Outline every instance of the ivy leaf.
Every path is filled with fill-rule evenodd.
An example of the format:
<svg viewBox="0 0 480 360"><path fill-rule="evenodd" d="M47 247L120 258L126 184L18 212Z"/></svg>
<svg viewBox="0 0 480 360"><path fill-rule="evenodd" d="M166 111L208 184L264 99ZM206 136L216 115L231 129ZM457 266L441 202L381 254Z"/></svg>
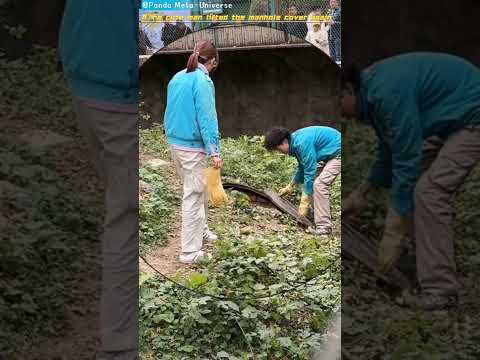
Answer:
<svg viewBox="0 0 480 360"><path fill-rule="evenodd" d="M208 277L204 274L197 273L193 273L190 277L190 285L194 288L196 288L203 285L208 282Z"/></svg>
<svg viewBox="0 0 480 360"><path fill-rule="evenodd" d="M221 301L217 304L225 308L231 309L237 312L240 312L239 306L236 304L230 301Z"/></svg>
<svg viewBox="0 0 480 360"><path fill-rule="evenodd" d="M173 323L173 322L175 318L173 314L171 313L167 313L165 314L160 314L153 317L153 321L156 323L159 323L163 321L167 323Z"/></svg>

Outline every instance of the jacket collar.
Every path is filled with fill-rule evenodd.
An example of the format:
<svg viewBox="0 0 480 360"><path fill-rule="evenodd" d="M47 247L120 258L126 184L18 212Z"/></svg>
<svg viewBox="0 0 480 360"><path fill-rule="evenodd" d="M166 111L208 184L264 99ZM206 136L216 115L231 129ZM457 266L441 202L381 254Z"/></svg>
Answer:
<svg viewBox="0 0 480 360"><path fill-rule="evenodd" d="M294 145L293 147L295 134L296 133L292 133L289 141L289 155L295 156L295 152Z"/></svg>
<svg viewBox="0 0 480 360"><path fill-rule="evenodd" d="M205 74L209 75L209 73L207 69L203 64L199 63L198 64L198 69L199 69L205 73Z"/></svg>

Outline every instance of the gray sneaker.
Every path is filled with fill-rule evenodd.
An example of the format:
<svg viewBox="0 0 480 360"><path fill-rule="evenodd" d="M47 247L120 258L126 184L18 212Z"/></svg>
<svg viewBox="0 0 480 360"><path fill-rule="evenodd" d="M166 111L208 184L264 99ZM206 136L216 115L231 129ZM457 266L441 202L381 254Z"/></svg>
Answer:
<svg viewBox="0 0 480 360"><path fill-rule="evenodd" d="M203 240L208 242L212 242L218 239L218 236L211 231L212 230L207 229L204 233L203 236Z"/></svg>
<svg viewBox="0 0 480 360"><path fill-rule="evenodd" d="M314 228L310 228L310 232L315 235L322 236L327 236L332 234L332 229L316 227Z"/></svg>
<svg viewBox="0 0 480 360"><path fill-rule="evenodd" d="M184 263L185 264L191 264L196 263L203 260L207 260L211 259L211 255L206 253L203 251L198 251L198 252L183 254L180 255L180 262Z"/></svg>
<svg viewBox="0 0 480 360"><path fill-rule="evenodd" d="M458 299L457 295L443 295L421 292L417 294L410 292L412 291L405 290L400 297L395 300L397 304L402 306L409 307L413 309L428 311L443 310L454 307L458 306Z"/></svg>

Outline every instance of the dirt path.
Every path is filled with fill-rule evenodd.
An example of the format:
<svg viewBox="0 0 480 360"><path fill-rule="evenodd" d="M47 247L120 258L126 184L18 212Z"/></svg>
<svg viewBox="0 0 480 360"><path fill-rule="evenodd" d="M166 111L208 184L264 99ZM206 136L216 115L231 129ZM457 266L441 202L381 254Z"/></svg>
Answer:
<svg viewBox="0 0 480 360"><path fill-rule="evenodd" d="M145 255L146 259L152 266L163 274L169 277L182 274L186 274L193 270L191 267L180 262L179 257L181 249L180 237L181 231L181 224L180 203L175 209L175 223L174 230L170 235L166 244L158 247L150 251ZM174 190L179 193L181 192L181 183L176 173L174 164L170 161L166 162L153 154L140 154L140 165L156 164ZM141 259L139 261L140 271L150 274L154 274L156 272Z"/></svg>

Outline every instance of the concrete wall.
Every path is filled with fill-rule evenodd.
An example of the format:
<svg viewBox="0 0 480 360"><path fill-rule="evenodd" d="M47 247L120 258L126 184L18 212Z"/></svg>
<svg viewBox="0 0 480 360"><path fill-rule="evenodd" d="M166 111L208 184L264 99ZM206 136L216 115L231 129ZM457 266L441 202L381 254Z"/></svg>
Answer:
<svg viewBox="0 0 480 360"><path fill-rule="evenodd" d="M220 52L220 68L212 75L216 88L217 109L222 136L237 136L243 134L261 134L273 125L282 125L292 129L314 124L322 124L336 127L338 119L335 109L337 79L341 70L326 55L312 47L305 48ZM178 71L185 67L188 55L155 55L141 67L141 89L145 105L155 122L162 122L166 99L166 87L169 79Z"/></svg>

